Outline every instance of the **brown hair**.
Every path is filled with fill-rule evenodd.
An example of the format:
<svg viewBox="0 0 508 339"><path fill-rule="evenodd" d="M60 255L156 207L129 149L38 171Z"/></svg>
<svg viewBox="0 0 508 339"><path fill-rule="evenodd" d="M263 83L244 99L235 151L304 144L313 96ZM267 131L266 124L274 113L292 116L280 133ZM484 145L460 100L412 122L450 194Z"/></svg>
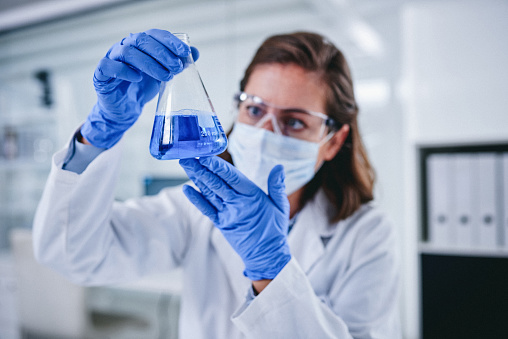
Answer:
<svg viewBox="0 0 508 339"><path fill-rule="evenodd" d="M305 186L301 201L301 206L313 198L320 186L328 198L335 207L335 212L331 217L331 221L338 221L346 218L355 212L361 205L373 199L374 172L361 139L357 123L358 107L356 103L350 71L344 56L336 47L322 36L318 34L306 32L297 32L290 34L276 35L268 38L259 48L247 69L240 83L240 90L243 91L253 71L258 65L271 63L286 64L294 64L308 71L315 72L320 76L327 89L326 98L326 113L341 125L346 124L350 125L350 131L343 146L333 159L324 163L311 181ZM226 153L222 157L231 161L230 155Z"/></svg>

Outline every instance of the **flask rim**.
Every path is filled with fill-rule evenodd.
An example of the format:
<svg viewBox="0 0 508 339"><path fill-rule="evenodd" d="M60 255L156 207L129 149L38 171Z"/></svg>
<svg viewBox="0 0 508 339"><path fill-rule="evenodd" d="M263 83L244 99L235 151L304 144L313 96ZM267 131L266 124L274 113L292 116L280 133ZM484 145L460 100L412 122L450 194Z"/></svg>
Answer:
<svg viewBox="0 0 508 339"><path fill-rule="evenodd" d="M174 37L175 36L182 41L187 44L190 45L190 41L189 37L187 33L177 32L179 33L173 33Z"/></svg>

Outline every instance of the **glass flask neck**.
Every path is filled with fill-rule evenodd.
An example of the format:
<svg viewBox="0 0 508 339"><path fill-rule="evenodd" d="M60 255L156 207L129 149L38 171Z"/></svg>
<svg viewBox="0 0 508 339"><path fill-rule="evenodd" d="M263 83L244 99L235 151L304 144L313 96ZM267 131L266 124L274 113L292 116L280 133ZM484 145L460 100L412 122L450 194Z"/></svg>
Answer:
<svg viewBox="0 0 508 339"><path fill-rule="evenodd" d="M150 145L150 153L157 159L164 160L190 158L216 155L222 153L227 147L227 138L218 118L194 63L191 52L187 57L179 59L183 62L184 69L173 77L170 81L161 83L159 96ZM173 34L184 43L189 45L189 36L184 33Z"/></svg>
<svg viewBox="0 0 508 339"><path fill-rule="evenodd" d="M187 33L173 33L174 35L175 36L188 45L190 45L190 41L189 37Z"/></svg>

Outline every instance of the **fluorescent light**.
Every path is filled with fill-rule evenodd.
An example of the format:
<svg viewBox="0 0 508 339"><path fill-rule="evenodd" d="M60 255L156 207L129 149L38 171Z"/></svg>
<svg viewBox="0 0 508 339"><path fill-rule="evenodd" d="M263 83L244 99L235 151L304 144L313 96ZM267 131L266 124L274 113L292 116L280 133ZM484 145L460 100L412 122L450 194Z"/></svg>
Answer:
<svg viewBox="0 0 508 339"><path fill-rule="evenodd" d="M383 106L389 103L391 92L390 85L386 80L382 79L375 79L369 80L357 81L355 87L355 93L356 99L360 106Z"/></svg>
<svg viewBox="0 0 508 339"><path fill-rule="evenodd" d="M384 52L384 47L380 35L369 25L362 21L358 19L354 19L349 23L348 28L348 32L352 39L356 44L359 48L367 54L375 57L379 57L383 56Z"/></svg>

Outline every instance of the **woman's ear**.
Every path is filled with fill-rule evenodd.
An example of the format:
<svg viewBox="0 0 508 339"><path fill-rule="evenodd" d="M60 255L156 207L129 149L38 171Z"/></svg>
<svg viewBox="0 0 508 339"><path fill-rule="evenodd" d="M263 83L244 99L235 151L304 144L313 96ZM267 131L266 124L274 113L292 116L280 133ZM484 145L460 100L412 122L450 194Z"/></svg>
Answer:
<svg viewBox="0 0 508 339"><path fill-rule="evenodd" d="M325 145L324 156L324 161L329 161L333 159L340 150L346 139L349 133L350 127L348 124L344 124L332 137Z"/></svg>

